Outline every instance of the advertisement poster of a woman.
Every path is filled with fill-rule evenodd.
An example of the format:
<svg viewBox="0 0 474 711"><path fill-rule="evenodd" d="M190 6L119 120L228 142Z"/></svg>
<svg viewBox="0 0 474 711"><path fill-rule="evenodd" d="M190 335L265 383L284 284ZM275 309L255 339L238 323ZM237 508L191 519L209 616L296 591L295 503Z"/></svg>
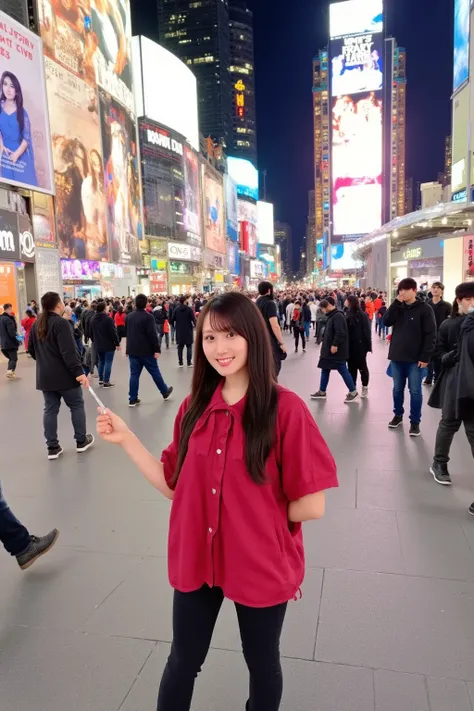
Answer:
<svg viewBox="0 0 474 711"><path fill-rule="evenodd" d="M0 183L16 185L52 194L54 190L49 122L43 61L42 43L39 37L1 11L0 14L0 41L1 45L0 62Z"/></svg>

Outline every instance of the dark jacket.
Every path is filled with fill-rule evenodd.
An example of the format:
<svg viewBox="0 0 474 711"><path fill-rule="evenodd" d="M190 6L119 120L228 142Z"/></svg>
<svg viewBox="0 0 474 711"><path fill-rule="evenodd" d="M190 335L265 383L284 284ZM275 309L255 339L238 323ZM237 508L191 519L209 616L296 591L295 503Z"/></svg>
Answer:
<svg viewBox="0 0 474 711"><path fill-rule="evenodd" d="M452 305L448 302L441 299L436 305L431 298L427 302L433 310L437 327L438 330L442 323L451 316L452 309Z"/></svg>
<svg viewBox="0 0 474 711"><path fill-rule="evenodd" d="M439 330L434 355L441 363L441 372L432 391L428 403L430 407L441 409L444 419L455 419L455 412L457 381L457 371L456 366L458 359L458 347L460 336L461 328L466 316L459 316L447 319L442 324Z"/></svg>
<svg viewBox="0 0 474 711"><path fill-rule="evenodd" d="M456 419L473 419L474 415L474 313L470 313L463 321L460 332L460 338L458 348L458 364L455 366L457 370L457 383L455 413Z"/></svg>
<svg viewBox="0 0 474 711"><path fill-rule="evenodd" d="M168 314L164 306L159 306L154 308L152 314L155 321L156 326L158 334L162 335L164 331L164 324L168 317Z"/></svg>
<svg viewBox="0 0 474 711"><path fill-rule="evenodd" d="M436 341L436 324L433 310L428 304L417 299L414 303L409 305L395 299L387 311L383 319L384 326L393 327L388 358L392 361L421 363L428 363L433 355Z"/></svg>
<svg viewBox="0 0 474 711"><path fill-rule="evenodd" d="M327 313L327 322L321 349L318 367L322 369L336 369L341 363L345 363L349 357L349 343L348 330L345 315L340 311L335 309ZM338 347L337 353L332 354L330 349L333 345Z"/></svg>
<svg viewBox="0 0 474 711"><path fill-rule="evenodd" d="M37 333L38 321L33 325L29 339L28 352L36 360L36 386L39 391L58 391L67 390L80 386L76 378L84 373L78 351L75 343L71 326L67 320L54 313L50 312L47 318L47 335L44 341L39 339Z"/></svg>
<svg viewBox="0 0 474 711"><path fill-rule="evenodd" d="M180 303L174 311L172 318L172 323L176 329L176 343L179 345L191 345L193 342L193 337L194 335L193 328L196 324L196 320L192 308Z"/></svg>
<svg viewBox="0 0 474 711"><path fill-rule="evenodd" d="M127 343L126 344L126 354L130 356L149 356L161 352L154 318L143 309L136 309L127 315L125 323Z"/></svg>
<svg viewBox="0 0 474 711"><path fill-rule="evenodd" d="M13 350L18 349L19 345L16 337L17 333L17 325L15 317L4 312L0 317L0 347L5 350Z"/></svg>
<svg viewBox="0 0 474 711"><path fill-rule="evenodd" d="M84 335L85 340L87 341L92 338L91 329L91 322L92 318L96 315L96 311L91 309L83 312L81 316L81 322L82 328Z"/></svg>
<svg viewBox="0 0 474 711"><path fill-rule="evenodd" d="M349 359L357 362L364 361L368 352L372 352L372 336L370 320L367 314L360 310L357 314L350 311L346 312L346 319L348 328L349 348Z"/></svg>
<svg viewBox="0 0 474 711"><path fill-rule="evenodd" d="M269 335L272 348L277 352L281 351L279 342L272 329L270 321L271 318L278 318L277 306L274 300L268 295L267 295L257 297L256 304L257 308L259 309L265 322Z"/></svg>
<svg viewBox="0 0 474 711"><path fill-rule="evenodd" d="M310 308L308 304L304 303L302 307L303 315L303 323L307 323L311 322L311 312Z"/></svg>
<svg viewBox="0 0 474 711"><path fill-rule="evenodd" d="M107 352L114 351L120 343L116 327L114 321L109 315L104 312L96 313L90 322L90 328L94 345L97 352Z"/></svg>

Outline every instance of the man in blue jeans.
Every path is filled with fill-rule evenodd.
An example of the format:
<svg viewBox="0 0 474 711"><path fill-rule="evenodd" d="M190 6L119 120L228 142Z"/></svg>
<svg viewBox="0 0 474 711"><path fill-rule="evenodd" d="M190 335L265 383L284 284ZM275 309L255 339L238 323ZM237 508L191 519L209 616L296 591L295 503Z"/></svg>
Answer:
<svg viewBox="0 0 474 711"><path fill-rule="evenodd" d="M315 393L310 395L311 399L318 399L325 400L327 388L329 381L331 370L336 370L341 376L348 389L345 402L349 404L357 401L358 395L354 381L347 367L347 361L349 357L349 337L346 319L342 311L337 310L335 299L330 296L320 302L320 308L327 317L327 323L322 344L318 366L321 370L320 389Z"/></svg>
<svg viewBox="0 0 474 711"><path fill-rule="evenodd" d="M400 281L396 298L387 311L383 319L384 326L393 327L388 358L391 362L391 370L393 381L394 416L388 426L393 430L402 424L404 412L404 394L407 381L410 394L410 436L415 437L421 436L420 427L422 408L422 384L428 364L434 352L436 340L436 323L433 310L427 303L417 299L417 282L413 279L407 278Z"/></svg>
<svg viewBox="0 0 474 711"><path fill-rule="evenodd" d="M0 482L0 539L5 549L11 556L16 557L18 564L22 570L29 568L36 560L51 549L55 543L59 535L59 531L54 529L44 536L40 537L32 536L29 532L18 520L13 514L3 496Z"/></svg>
<svg viewBox="0 0 474 711"><path fill-rule="evenodd" d="M158 367L157 360L161 352L155 320L152 314L146 312L147 298L144 294L138 294L135 300L135 310L128 314L125 321L126 335L126 352L129 358L130 366L129 407L136 407L141 402L138 397L140 377L143 367L149 372L165 401L169 399L174 388L167 386Z"/></svg>

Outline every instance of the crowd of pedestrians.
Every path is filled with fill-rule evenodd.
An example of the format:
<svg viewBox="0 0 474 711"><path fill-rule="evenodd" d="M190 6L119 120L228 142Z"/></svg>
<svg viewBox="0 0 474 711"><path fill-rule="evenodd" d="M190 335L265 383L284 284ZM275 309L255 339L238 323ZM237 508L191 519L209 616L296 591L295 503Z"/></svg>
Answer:
<svg viewBox="0 0 474 711"><path fill-rule="evenodd" d="M311 358L305 354L318 352L319 388L310 399L326 400L332 370L338 372L347 387L345 402L351 404L360 397L369 397L370 373L368 359L375 338L389 343L387 373L393 380L393 416L388 425L392 430L403 425L405 391L408 385L410 401L410 437L420 436L424 382L430 389L429 406L442 409L431 472L438 484L451 485L448 461L454 436L463 424L474 456L474 282L458 285L453 307L443 299L443 284L433 283L428 300L421 296L413 279L403 279L391 304L385 293L352 289L275 291L271 282L261 282L257 295L233 291L212 296L146 297L64 303L58 293L43 294L40 307L31 303L21 322L21 335L11 305L5 304L0 320L0 345L7 362L7 380L14 380L21 342L36 362L36 386L45 399L43 421L48 460L58 459L63 453L56 428L61 401L70 409L77 454L83 454L94 445L94 436L87 432L82 388L88 388L95 377L104 390L114 387L111 378L115 354L125 338L130 371L128 405L139 406L140 375L147 370L165 402L174 390L165 382L158 365L162 344L176 349L178 367L194 367L190 394L179 407L172 441L159 458L148 452L122 419L110 410L100 411L96 430L104 441L121 446L149 482L173 503L168 550L169 579L173 589L173 642L159 690L158 711L190 711L195 678L206 658L214 625L225 597L235 602L245 658L251 679L247 708L279 709L282 691L279 643L288 601L296 597L305 574L301 522L319 519L325 513L324 490L338 485L335 463L305 402L277 382L287 355L286 333L294 339L295 358ZM24 570L53 546L59 535L55 528L44 537L34 537L15 517L0 491L0 540ZM307 348L312 338L320 348Z"/></svg>

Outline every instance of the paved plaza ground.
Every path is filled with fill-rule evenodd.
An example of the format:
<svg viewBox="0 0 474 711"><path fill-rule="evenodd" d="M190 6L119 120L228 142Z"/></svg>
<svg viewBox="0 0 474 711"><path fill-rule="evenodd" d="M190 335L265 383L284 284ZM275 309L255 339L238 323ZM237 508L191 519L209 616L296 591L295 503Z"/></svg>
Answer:
<svg viewBox="0 0 474 711"><path fill-rule="evenodd" d="M342 379L333 373L326 402L309 402L309 394L318 388L317 348L312 342L306 355L291 354L283 366L281 382L306 399L337 460L341 488L328 493L325 519L304 525L308 570L301 601L290 603L282 641L285 684L282 711L474 711L474 518L467 513L474 496L474 464L463 432L456 437L451 466L454 486L450 489L435 484L429 472L439 412L424 407L421 438L409 439L407 421L401 430L391 431L386 426L392 415L391 380L385 375L387 346L377 340L369 365L372 375L369 400L346 406ZM66 453L56 462L48 462L42 434L42 395L34 390L34 362L21 355L17 383L0 380L0 473L5 495L16 515L38 536L57 526L62 533L54 550L23 574L14 560L0 550L0 710L9 711L154 711L160 677L171 641L171 590L167 582L166 549L169 504L136 472L121 450L100 441L85 455L76 455L67 409L61 412L60 439ZM112 376L117 388L101 393L106 404L119 413L157 456L170 440L175 414L190 385L191 371L178 369L175 349L163 354L159 362L166 380L175 390L173 402L164 403L145 372L142 377L140 409L128 409L128 363L122 352L117 355ZM197 682L193 711L244 711L247 681L233 605L224 605L206 664ZM95 430L94 400L86 397L91 432Z"/></svg>

